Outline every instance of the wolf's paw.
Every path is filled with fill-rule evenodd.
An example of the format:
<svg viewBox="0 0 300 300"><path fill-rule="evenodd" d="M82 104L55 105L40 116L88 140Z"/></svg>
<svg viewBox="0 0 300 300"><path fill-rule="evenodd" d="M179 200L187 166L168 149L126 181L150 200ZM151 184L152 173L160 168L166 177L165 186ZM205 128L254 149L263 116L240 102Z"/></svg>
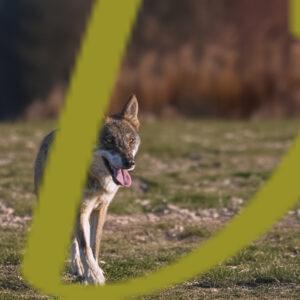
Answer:
<svg viewBox="0 0 300 300"><path fill-rule="evenodd" d="M93 271L89 270L87 275L84 281L85 284L103 285L105 284L105 278L102 270L100 268L95 272L91 272Z"/></svg>

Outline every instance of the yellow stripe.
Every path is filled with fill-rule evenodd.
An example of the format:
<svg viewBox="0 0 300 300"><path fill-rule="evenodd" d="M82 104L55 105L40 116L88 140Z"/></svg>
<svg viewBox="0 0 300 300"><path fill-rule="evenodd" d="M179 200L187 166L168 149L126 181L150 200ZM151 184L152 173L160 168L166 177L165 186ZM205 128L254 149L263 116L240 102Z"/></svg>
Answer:
<svg viewBox="0 0 300 300"><path fill-rule="evenodd" d="M300 0L290 0L289 11L290 16L289 19L289 24L291 33L296 37L300 37Z"/></svg>
<svg viewBox="0 0 300 300"><path fill-rule="evenodd" d="M75 217L76 210L91 157L92 147L96 139L102 116L105 112L119 68L122 56L140 5L140 0L103 0L96 1L75 69L64 109L59 122L59 130L46 172L44 184L41 189L39 202L34 217L28 245L23 265L23 272L27 279L35 286L47 292L54 292L60 284L60 271L64 262L68 247Z"/></svg>

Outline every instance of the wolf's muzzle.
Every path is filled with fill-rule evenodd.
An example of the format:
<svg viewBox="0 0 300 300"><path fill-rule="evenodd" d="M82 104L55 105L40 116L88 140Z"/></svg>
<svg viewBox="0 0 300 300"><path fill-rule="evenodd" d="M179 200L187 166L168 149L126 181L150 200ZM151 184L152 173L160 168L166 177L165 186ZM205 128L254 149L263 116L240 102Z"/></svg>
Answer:
<svg viewBox="0 0 300 300"><path fill-rule="evenodd" d="M135 165L135 162L133 158L126 158L122 160L124 161L123 162L124 168L128 169L132 169Z"/></svg>

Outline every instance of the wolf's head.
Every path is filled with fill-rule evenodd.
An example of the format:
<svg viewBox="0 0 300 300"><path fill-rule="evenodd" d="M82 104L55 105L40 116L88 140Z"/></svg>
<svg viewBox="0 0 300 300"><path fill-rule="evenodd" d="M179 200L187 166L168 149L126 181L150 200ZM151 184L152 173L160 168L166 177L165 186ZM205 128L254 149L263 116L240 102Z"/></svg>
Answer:
<svg viewBox="0 0 300 300"><path fill-rule="evenodd" d="M140 143L140 138L138 134L139 123L138 116L138 102L136 97L133 95L120 113L107 118L101 131L99 142L99 147L97 152L101 155L107 168L108 168L115 183L119 185L129 187L132 182L129 172L135 168L135 156L138 150Z"/></svg>

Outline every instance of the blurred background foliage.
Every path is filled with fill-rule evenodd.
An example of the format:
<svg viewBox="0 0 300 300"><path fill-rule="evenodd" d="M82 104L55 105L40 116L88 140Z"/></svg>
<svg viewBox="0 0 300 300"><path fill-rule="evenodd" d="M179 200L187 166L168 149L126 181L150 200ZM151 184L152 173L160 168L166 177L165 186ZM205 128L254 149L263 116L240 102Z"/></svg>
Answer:
<svg viewBox="0 0 300 300"><path fill-rule="evenodd" d="M300 42L294 39L288 32L288 0L145 0L124 58L112 97L110 110L114 111L133 93L137 94L144 114L160 116L184 115L198 117L250 118L261 117L285 117L298 115L300 111ZM62 106L66 89L93 1L89 0L0 0L0 120L19 118L36 119L56 117Z"/></svg>

